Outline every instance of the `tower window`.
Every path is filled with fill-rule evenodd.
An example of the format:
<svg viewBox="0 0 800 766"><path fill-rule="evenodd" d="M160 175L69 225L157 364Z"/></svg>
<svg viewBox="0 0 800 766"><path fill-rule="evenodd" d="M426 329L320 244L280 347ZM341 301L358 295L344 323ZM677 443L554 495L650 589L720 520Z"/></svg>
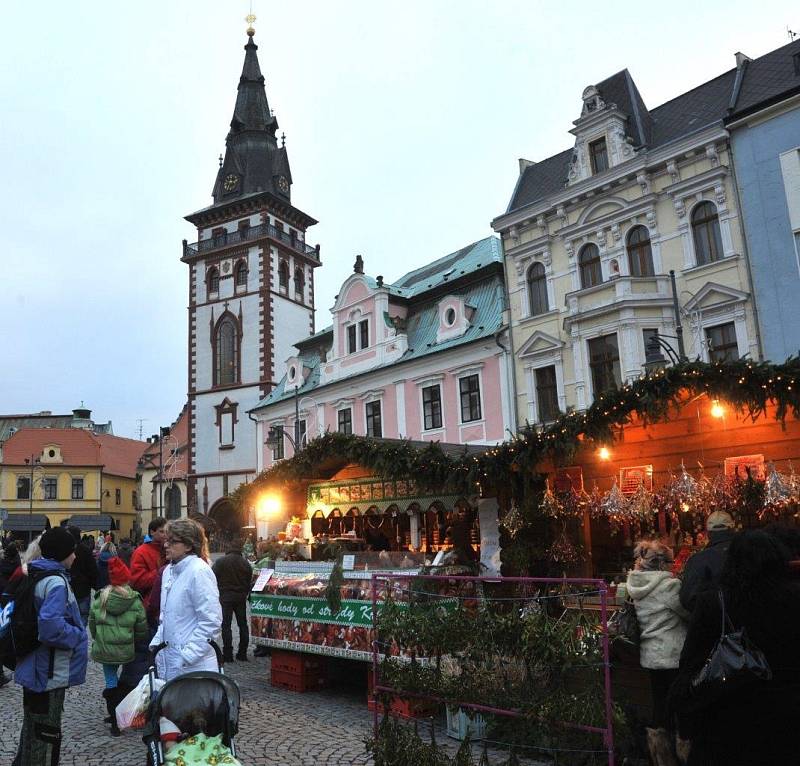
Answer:
<svg viewBox="0 0 800 766"><path fill-rule="evenodd" d="M723 251L717 209L713 203L706 201L696 206L692 213L692 227L697 261L698 265L714 262L723 257Z"/></svg>
<svg viewBox="0 0 800 766"><path fill-rule="evenodd" d="M239 382L239 363L240 337L238 323L230 313L226 313L218 322L214 336L215 377L214 386L231 385Z"/></svg>
<svg viewBox="0 0 800 766"><path fill-rule="evenodd" d="M593 174L601 173L609 168L606 141L604 137L595 141L589 143L589 150L592 170Z"/></svg>
<svg viewBox="0 0 800 766"><path fill-rule="evenodd" d="M295 296L298 300L302 300L304 295L305 281L303 270L299 267L295 269L294 276L294 282Z"/></svg>
<svg viewBox="0 0 800 766"><path fill-rule="evenodd" d="M584 289L598 285L602 283L602 274L599 250L596 244L588 243L581 251L579 257L580 280L581 286Z"/></svg>
<svg viewBox="0 0 800 766"><path fill-rule="evenodd" d="M246 262L242 259L237 265L235 271L235 287L239 289L247 287L248 271Z"/></svg>
<svg viewBox="0 0 800 766"><path fill-rule="evenodd" d="M289 267L287 261L281 260L278 267L279 287L280 291L284 293L288 292L289 274Z"/></svg>
<svg viewBox="0 0 800 766"><path fill-rule="evenodd" d="M207 288L209 295L216 295L219 291L219 284L220 278L218 269L215 267L211 267L207 273Z"/></svg>
<svg viewBox="0 0 800 766"><path fill-rule="evenodd" d="M648 230L643 226L636 226L629 232L627 240L628 248L629 270L630 275L636 277L650 277L654 275L651 244Z"/></svg>

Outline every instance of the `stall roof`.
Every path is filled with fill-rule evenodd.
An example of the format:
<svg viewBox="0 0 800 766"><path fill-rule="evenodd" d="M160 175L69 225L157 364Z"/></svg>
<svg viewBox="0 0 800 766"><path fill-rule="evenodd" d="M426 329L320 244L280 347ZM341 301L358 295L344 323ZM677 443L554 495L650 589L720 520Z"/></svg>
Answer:
<svg viewBox="0 0 800 766"><path fill-rule="evenodd" d="M4 530L20 532L39 532L44 530L50 528L50 523L46 514L10 513L7 518L3 521L2 526Z"/></svg>
<svg viewBox="0 0 800 766"><path fill-rule="evenodd" d="M112 516L105 514L95 514L91 515L85 514L83 515L74 515L69 520L69 526L74 526L80 529L81 532L94 531L111 530L116 529L116 525Z"/></svg>

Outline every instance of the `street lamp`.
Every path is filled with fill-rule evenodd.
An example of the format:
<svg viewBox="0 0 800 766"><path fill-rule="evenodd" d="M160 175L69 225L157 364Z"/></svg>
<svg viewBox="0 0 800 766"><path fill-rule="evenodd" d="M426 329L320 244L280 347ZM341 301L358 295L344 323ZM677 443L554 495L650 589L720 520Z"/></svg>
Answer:
<svg viewBox="0 0 800 766"><path fill-rule="evenodd" d="M646 354L644 367L648 371L665 367L668 361L663 355L662 350L666 352L669 359L674 365L688 360L685 351L679 303L674 269L669 271L672 295L676 334L673 336L665 335L655 332L648 340L645 350ZM664 339L669 338L677 341L677 351Z"/></svg>
<svg viewBox="0 0 800 766"><path fill-rule="evenodd" d="M34 474L35 470L41 471L42 469L40 458L32 454L29 458L25 458L24 462L28 465L30 465L29 492L29 517L32 517L33 496L34 490Z"/></svg>

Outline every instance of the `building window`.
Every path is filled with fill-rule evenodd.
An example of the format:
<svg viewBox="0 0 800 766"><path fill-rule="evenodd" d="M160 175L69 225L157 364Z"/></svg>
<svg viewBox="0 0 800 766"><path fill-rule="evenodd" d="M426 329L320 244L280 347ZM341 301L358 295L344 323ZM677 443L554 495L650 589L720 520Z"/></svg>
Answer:
<svg viewBox="0 0 800 766"><path fill-rule="evenodd" d="M446 310L445 315L445 323L448 327L452 327L455 323L456 319L456 314L455 310L451 307Z"/></svg>
<svg viewBox="0 0 800 766"><path fill-rule="evenodd" d="M120 506L122 501L121 494L121 489L117 488L116 490L115 488L115 505L119 506L119 504Z"/></svg>
<svg viewBox="0 0 800 766"><path fill-rule="evenodd" d="M298 267L295 269L294 276L294 282L295 296L298 300L302 300L304 296L305 280L304 274L302 269Z"/></svg>
<svg viewBox="0 0 800 766"><path fill-rule="evenodd" d="M277 425L273 427L276 435L275 445L272 450L272 457L273 461L284 459L284 442L283 425Z"/></svg>
<svg viewBox="0 0 800 766"><path fill-rule="evenodd" d="M604 137L595 141L589 143L589 150L593 175L607 170L609 168L606 141Z"/></svg>
<svg viewBox="0 0 800 766"><path fill-rule="evenodd" d="M246 262L242 259L237 265L235 272L235 284L236 288L246 288L247 286L248 271Z"/></svg>
<svg viewBox="0 0 800 766"><path fill-rule="evenodd" d="M369 325L368 320L365 319L360 321L358 325L359 329L359 334L360 348L363 349L367 348L369 345Z"/></svg>
<svg viewBox="0 0 800 766"><path fill-rule="evenodd" d="M44 500L57 500L57 479L54 477L46 477L43 481L43 492Z"/></svg>
<svg viewBox="0 0 800 766"><path fill-rule="evenodd" d="M731 322L705 329L709 352L709 359L712 363L717 362L731 361L739 358L738 347L734 323Z"/></svg>
<svg viewBox="0 0 800 766"><path fill-rule="evenodd" d="M240 340L238 323L230 313L226 313L220 319L217 325L214 338L215 374L214 385L218 386L235 384L239 382L239 362Z"/></svg>
<svg viewBox="0 0 800 766"><path fill-rule="evenodd" d="M138 494L136 490L134 490L133 489L131 498L132 500L132 506L134 510L142 510L139 508L138 499Z"/></svg>
<svg viewBox="0 0 800 766"><path fill-rule="evenodd" d="M589 355L589 362L591 373L593 390L595 398L604 391L618 388L621 384L621 374L617 338L616 334L611 334L593 339L588 341Z"/></svg>
<svg viewBox="0 0 800 766"><path fill-rule="evenodd" d="M714 262L722 258L723 253L717 209L713 203L707 201L701 203L695 207L692 213L692 227L696 256L696 260L698 265Z"/></svg>
<svg viewBox="0 0 800 766"><path fill-rule="evenodd" d="M31 495L31 483L29 477L18 477L17 482L17 499L30 499Z"/></svg>
<svg viewBox="0 0 800 766"><path fill-rule="evenodd" d="M539 421L543 423L554 421L557 417L559 412L556 372L555 366L540 367L534 371L535 379L537 404Z"/></svg>
<svg viewBox="0 0 800 766"><path fill-rule="evenodd" d="M438 429L442 427L442 419L441 390L439 385L432 385L422 389L424 424L424 430Z"/></svg>
<svg viewBox="0 0 800 766"><path fill-rule="evenodd" d="M219 291L219 282L220 278L218 269L212 266L207 273L207 287L209 295L216 295Z"/></svg>
<svg viewBox="0 0 800 766"><path fill-rule="evenodd" d="M459 379L459 384L461 415L461 419L463 423L481 420L481 409L479 375L473 374Z"/></svg>
<svg viewBox="0 0 800 766"><path fill-rule="evenodd" d="M629 233L627 239L627 246L629 265L629 272L632 277L650 277L654 276L654 271L649 233L646 227L642 226L636 226Z"/></svg>
<svg viewBox="0 0 800 766"><path fill-rule="evenodd" d="M280 291L284 293L288 292L289 274L289 268L288 264L285 260L281 260L278 267L279 287Z"/></svg>
<svg viewBox="0 0 800 766"><path fill-rule="evenodd" d="M342 434L350 435L353 433L352 426L352 408L345 408L337 411L337 431Z"/></svg>
<svg viewBox="0 0 800 766"><path fill-rule="evenodd" d="M348 353L355 353L357 350L357 344L356 325L349 325L347 328L348 349Z"/></svg>
<svg viewBox="0 0 800 766"><path fill-rule="evenodd" d="M297 422L296 433L296 438L297 446L298 450L302 448L307 442L307 431L306 420L304 419Z"/></svg>
<svg viewBox="0 0 800 766"><path fill-rule="evenodd" d="M72 478L71 487L71 499L76 500L82 500L84 497L84 482L83 478Z"/></svg>
<svg viewBox="0 0 800 766"><path fill-rule="evenodd" d="M579 257L580 281L582 289L592 287L602 283L602 275L599 248L594 243L589 243L582 248Z"/></svg>
<svg viewBox="0 0 800 766"><path fill-rule="evenodd" d="M382 435L381 410L381 401L374 401L366 404L365 412L366 414L366 435L369 437L380 438Z"/></svg>
<svg viewBox="0 0 800 766"><path fill-rule="evenodd" d="M528 276L527 280L528 286L530 315L535 316L546 313L549 309L545 268L542 263L534 263L528 271Z"/></svg>

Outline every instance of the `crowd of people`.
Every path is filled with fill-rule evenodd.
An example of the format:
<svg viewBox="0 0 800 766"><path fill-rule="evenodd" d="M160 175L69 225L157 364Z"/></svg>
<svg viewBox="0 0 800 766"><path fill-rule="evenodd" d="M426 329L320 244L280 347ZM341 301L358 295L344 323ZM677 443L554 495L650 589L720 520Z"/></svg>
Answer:
<svg viewBox="0 0 800 766"><path fill-rule="evenodd" d="M21 598L22 582L31 589L36 622L36 648L15 658L14 681L23 688L23 724L14 766L53 766L59 762L62 714L66 689L84 683L89 659L101 664L105 681L103 693L111 735L120 735L115 714L117 706L143 678L155 656L157 676L165 681L195 670L218 670L216 654L210 643L222 632L224 661L233 661L231 621L235 614L240 631L236 660L247 661L248 639L246 605L253 570L234 542L212 568L207 539L202 527L188 518L170 521L159 518L150 522L145 539L138 547L123 539L118 546L108 533L95 539L76 528L55 527L28 543L8 539L4 542L0 559L0 590L6 599ZM11 681L4 674L0 687Z"/></svg>
<svg viewBox="0 0 800 766"><path fill-rule="evenodd" d="M647 740L652 760L660 766L680 761L695 766L752 766L793 762L797 759L793 728L800 714L800 661L794 656L800 643L800 589L793 563L800 559L800 530L778 526L737 532L730 514L721 511L708 515L708 547L689 557L682 572L676 572L671 548L659 541L641 541L634 550L635 566L626 579L627 596L633 601L639 628L639 661L650 675L654 710ZM696 681L724 634L741 629L767 660L772 678L733 685L710 697Z"/></svg>

